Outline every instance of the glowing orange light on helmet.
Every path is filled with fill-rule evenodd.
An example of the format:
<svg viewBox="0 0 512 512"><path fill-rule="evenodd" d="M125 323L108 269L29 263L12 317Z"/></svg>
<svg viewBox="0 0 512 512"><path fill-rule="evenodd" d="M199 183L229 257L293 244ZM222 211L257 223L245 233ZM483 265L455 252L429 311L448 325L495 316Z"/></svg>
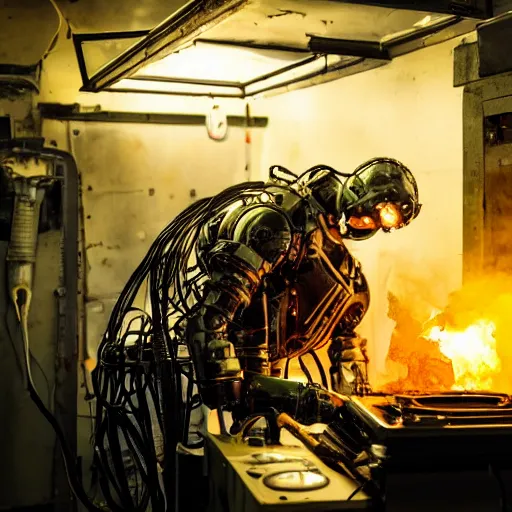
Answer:
<svg viewBox="0 0 512 512"><path fill-rule="evenodd" d="M350 226L356 229L377 229L377 226L373 218L367 216L357 217L353 216L349 218L348 223Z"/></svg>
<svg viewBox="0 0 512 512"><path fill-rule="evenodd" d="M381 226L388 229L397 228L402 222L402 216L399 209L395 204L391 203L385 203L377 206L377 208L379 211Z"/></svg>

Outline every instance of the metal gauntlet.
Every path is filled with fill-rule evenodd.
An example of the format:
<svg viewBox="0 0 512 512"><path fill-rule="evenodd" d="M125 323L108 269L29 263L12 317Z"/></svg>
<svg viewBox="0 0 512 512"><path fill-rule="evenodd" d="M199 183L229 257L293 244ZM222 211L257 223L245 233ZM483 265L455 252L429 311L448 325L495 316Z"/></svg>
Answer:
<svg viewBox="0 0 512 512"><path fill-rule="evenodd" d="M228 327L239 308L247 306L260 282L259 275L248 262L239 257L240 245L227 243L216 253L219 257L219 266L214 265L211 279L206 283L204 297L201 308L188 322L188 342L194 363L197 378L203 401L207 406L213 409L224 403L238 399L241 377L241 367L233 344L228 338Z"/></svg>

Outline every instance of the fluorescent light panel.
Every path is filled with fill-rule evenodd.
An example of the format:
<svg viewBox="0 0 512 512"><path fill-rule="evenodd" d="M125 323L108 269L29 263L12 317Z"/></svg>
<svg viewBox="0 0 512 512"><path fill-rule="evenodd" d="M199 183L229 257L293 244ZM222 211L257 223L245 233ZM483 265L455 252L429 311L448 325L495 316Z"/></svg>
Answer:
<svg viewBox="0 0 512 512"><path fill-rule="evenodd" d="M257 77L270 73L306 58L305 53L255 49L227 45L204 43L198 41L194 45L141 68L133 77L141 76L148 77L167 77L187 79L192 81L197 80L209 80L244 83L252 80Z"/></svg>

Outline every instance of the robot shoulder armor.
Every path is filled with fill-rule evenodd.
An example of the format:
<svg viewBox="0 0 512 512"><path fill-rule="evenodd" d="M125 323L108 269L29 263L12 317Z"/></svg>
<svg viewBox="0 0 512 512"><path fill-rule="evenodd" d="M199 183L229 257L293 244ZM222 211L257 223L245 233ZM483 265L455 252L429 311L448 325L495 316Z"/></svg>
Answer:
<svg viewBox="0 0 512 512"><path fill-rule="evenodd" d="M278 262L288 251L291 245L292 237L292 226L286 214L278 208L268 205L258 205L247 209L239 216L232 230L232 240L250 248L268 262L274 264Z"/></svg>

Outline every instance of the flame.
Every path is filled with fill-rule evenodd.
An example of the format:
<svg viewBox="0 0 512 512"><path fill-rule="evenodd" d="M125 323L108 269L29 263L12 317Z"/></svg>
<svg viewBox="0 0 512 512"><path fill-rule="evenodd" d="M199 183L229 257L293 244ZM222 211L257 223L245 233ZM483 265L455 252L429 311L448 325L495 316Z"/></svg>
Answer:
<svg viewBox="0 0 512 512"><path fill-rule="evenodd" d="M451 389L458 390L491 390L493 386L493 379L501 370L501 362L497 352L495 334L496 327L493 322L486 320L479 320L463 330L458 330L434 326L425 334L426 338L439 344L440 351L451 360L454 372L455 382Z"/></svg>
<svg viewBox="0 0 512 512"><path fill-rule="evenodd" d="M388 316L395 324L391 336L384 370L378 377L376 388L388 393L435 393L453 390L488 391L512 394L512 314L512 275L500 274L469 278L461 288L451 293L446 302L437 304L429 293L432 283L410 279L401 296L388 290Z"/></svg>

